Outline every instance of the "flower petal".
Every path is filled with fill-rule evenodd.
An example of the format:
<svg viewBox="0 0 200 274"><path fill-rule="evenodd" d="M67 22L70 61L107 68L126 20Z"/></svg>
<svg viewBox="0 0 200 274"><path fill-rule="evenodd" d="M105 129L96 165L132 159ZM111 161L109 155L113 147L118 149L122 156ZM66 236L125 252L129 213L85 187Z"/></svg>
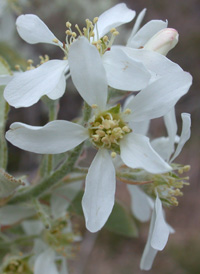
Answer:
<svg viewBox="0 0 200 274"><path fill-rule="evenodd" d="M71 122L60 120L49 122L49 123L42 127L32 126L25 124L16 122L11 125L9 130L6 134L6 139L14 145L24 150L37 153L46 154L55 154L65 152L75 147L81 143L88 138L88 134L87 130L80 125Z"/></svg>
<svg viewBox="0 0 200 274"><path fill-rule="evenodd" d="M156 215L154 210L152 214L150 225L150 227L147 241L142 256L140 263L140 266L141 270L150 270L152 266L153 262L158 251L152 248L151 244L151 240L154 227Z"/></svg>
<svg viewBox="0 0 200 274"><path fill-rule="evenodd" d="M62 217L63 217L66 215L66 211L72 200L73 200L80 190L83 183L82 180L80 180L56 189L52 195L50 205L51 203L51 211L52 217L56 219ZM69 178L73 178L71 174Z"/></svg>
<svg viewBox="0 0 200 274"><path fill-rule="evenodd" d="M151 201L149 196L144 193L138 186L130 185L128 185L128 189L131 196L131 208L133 213L136 218L142 222L145 222L149 220L151 215L152 207Z"/></svg>
<svg viewBox="0 0 200 274"><path fill-rule="evenodd" d="M144 89L131 100L127 106L129 108L133 111L131 114L127 116L126 121L132 121L136 122L153 119L165 115L168 111L172 109L176 103L182 96L186 94L190 87L192 82L192 78L190 74L186 72L178 70L176 74L170 72L166 76L159 79L155 81Z"/></svg>
<svg viewBox="0 0 200 274"><path fill-rule="evenodd" d="M141 135L145 135L145 136L147 135L150 123L150 121L148 120L140 122L129 122L129 127L132 129L134 129L134 133L141 134Z"/></svg>
<svg viewBox="0 0 200 274"><path fill-rule="evenodd" d="M91 45L85 37L81 37L75 42L71 46L69 52L69 57L68 57L71 75L74 84L80 94L86 102L90 105L97 104L101 110L104 110L106 105L107 99L107 85L106 74L102 62L100 55L98 51L95 46Z"/></svg>
<svg viewBox="0 0 200 274"><path fill-rule="evenodd" d="M44 95L51 94L58 86L62 81L62 88L65 88L63 81L64 80L63 76L65 71L68 66L68 62L64 60L52 60L43 64L37 68L32 70L21 73L14 77L12 81L7 85L4 91L4 96L8 103L13 106L17 108L22 107L28 107L34 104ZM58 92L57 97L54 91L54 93L54 99L58 99L63 92L63 90Z"/></svg>
<svg viewBox="0 0 200 274"><path fill-rule="evenodd" d="M37 16L33 14L28 14L24 15L20 15L17 19L16 22L17 30L21 38L26 41L26 42L31 44L42 43L47 43L55 45L59 45L62 46L62 44L56 37L49 29L43 21ZM53 42L54 38L55 39L59 42L57 43Z"/></svg>
<svg viewBox="0 0 200 274"><path fill-rule="evenodd" d="M54 259L55 261L55 252L51 249L49 247L49 249L39 255L36 260L34 267L34 274L42 274L46 273L51 274L59 274Z"/></svg>
<svg viewBox="0 0 200 274"><path fill-rule="evenodd" d="M177 73L178 71L182 71L181 67L164 56L156 52L148 50L143 50L145 49L140 50L127 47L119 47L128 55L135 60L136 60L143 63L146 69L148 69L151 74L151 82L152 82L169 73L169 72L173 73Z"/></svg>
<svg viewBox="0 0 200 274"><path fill-rule="evenodd" d="M117 47L112 47L111 50L106 52L103 56L103 62L107 77L108 81L108 85L112 87L120 90L137 91L147 86L151 76L150 74L141 62L129 57L121 48Z"/></svg>
<svg viewBox="0 0 200 274"><path fill-rule="evenodd" d="M169 142L167 148L168 153L167 154L167 162L169 162L170 157L174 151L174 147L175 141L177 130L177 125L175 112L175 108L173 107L166 115L165 113L164 120L165 124L169 138Z"/></svg>
<svg viewBox="0 0 200 274"><path fill-rule="evenodd" d="M55 100L61 97L62 97L65 92L66 88L66 79L64 74L62 74L59 81L57 85L54 89L55 90L53 90L46 95L50 98L50 99Z"/></svg>
<svg viewBox="0 0 200 274"><path fill-rule="evenodd" d="M60 274L68 274L69 273L67 263L67 259L63 257L62 259L61 266Z"/></svg>
<svg viewBox="0 0 200 274"><path fill-rule="evenodd" d="M35 210L33 208L23 205L5 205L5 206L0 208L0 225L11 225L21 220L34 215L35 214Z"/></svg>
<svg viewBox="0 0 200 274"><path fill-rule="evenodd" d="M182 119L182 130L179 142L175 152L171 160L169 161L171 162L179 155L184 145L190 137L191 133L191 119L190 114L186 113L182 113L181 115Z"/></svg>
<svg viewBox="0 0 200 274"><path fill-rule="evenodd" d="M138 49L144 46L149 39L159 31L165 28L167 28L168 23L166 20L166 22L159 20L151 20L142 27L132 38L128 40L127 46L130 47L134 48L138 48Z"/></svg>
<svg viewBox="0 0 200 274"><path fill-rule="evenodd" d="M161 138L157 138L151 141L151 145L152 147L162 158L163 159L168 162L169 152L169 138L167 137L159 137Z"/></svg>
<svg viewBox="0 0 200 274"><path fill-rule="evenodd" d="M158 250L162 250L165 246L167 242L169 234L170 233L174 233L173 227L172 229L171 226L167 224L164 218L164 212L162 209L162 204L160 200L157 195L157 197L154 205L154 209L152 215L148 237L148 238L142 257L140 264L140 268L143 270L150 270L152 266L153 262Z"/></svg>
<svg viewBox="0 0 200 274"><path fill-rule="evenodd" d="M170 232L169 227L164 218L162 206L162 204L160 200L157 195L157 197L155 203L155 209L156 216L153 230L151 240L151 245L154 249L159 250L163 250L168 240L169 234Z"/></svg>
<svg viewBox="0 0 200 274"><path fill-rule="evenodd" d="M95 36L95 40L97 40L104 36L106 34L113 28L115 28L121 25L129 22L132 21L135 16L136 12L128 8L127 8L126 4L122 3L120 3L109 9L99 16L97 24L98 32L98 34L96 30L96 25L94 29Z"/></svg>
<svg viewBox="0 0 200 274"><path fill-rule="evenodd" d="M21 224L24 230L27 235L40 235L42 231L44 228L44 226L42 222L38 220L26 220L28 221L23 221L22 224Z"/></svg>
<svg viewBox="0 0 200 274"><path fill-rule="evenodd" d="M151 173L161 173L166 172L171 170L171 168L153 149L150 144L149 140L150 139L146 137L132 132L132 133L127 134L120 142L121 157L124 163L128 166L132 168L142 168Z"/></svg>
<svg viewBox="0 0 200 274"><path fill-rule="evenodd" d="M146 10L146 8L142 10L137 17L136 21L133 28L130 36L127 42L127 46L128 46L130 42L133 38L135 34L136 34L139 29L144 17L146 13L147 8Z"/></svg>
<svg viewBox="0 0 200 274"><path fill-rule="evenodd" d="M2 84L2 86L6 85L13 79L13 75L0 75L0 87Z"/></svg>
<svg viewBox="0 0 200 274"><path fill-rule="evenodd" d="M85 216L86 224L87 229L92 232L95 232L101 229L107 220L111 212L114 205L115 195L115 187L116 183L115 170L112 160L107 150L101 148L97 153L90 167L86 178L86 182L85 191L82 202L83 211Z"/></svg>

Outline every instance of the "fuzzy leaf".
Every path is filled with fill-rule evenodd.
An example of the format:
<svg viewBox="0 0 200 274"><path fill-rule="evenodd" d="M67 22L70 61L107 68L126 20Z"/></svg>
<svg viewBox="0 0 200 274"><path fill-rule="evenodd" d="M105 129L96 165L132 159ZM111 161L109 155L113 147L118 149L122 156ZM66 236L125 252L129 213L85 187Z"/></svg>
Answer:
<svg viewBox="0 0 200 274"><path fill-rule="evenodd" d="M0 169L0 199L5 198L13 194L17 187L24 184L21 180L17 179L16 179L11 175L6 172L2 169Z"/></svg>

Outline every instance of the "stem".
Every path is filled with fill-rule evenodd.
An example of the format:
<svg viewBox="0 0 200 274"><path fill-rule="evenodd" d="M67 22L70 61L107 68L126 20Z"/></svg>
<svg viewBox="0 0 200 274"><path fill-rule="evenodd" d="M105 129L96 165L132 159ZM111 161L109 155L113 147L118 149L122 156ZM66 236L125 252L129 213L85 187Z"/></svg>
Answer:
<svg viewBox="0 0 200 274"><path fill-rule="evenodd" d="M73 170L74 165L76 162L81 152L83 147L83 143L82 143L73 150L69 155L69 157L65 163L49 177L43 179L41 182L24 193L18 195L11 199L8 203L8 204L12 204L24 202L30 200L34 197L36 198L41 196L43 194L53 186L59 181Z"/></svg>
<svg viewBox="0 0 200 274"><path fill-rule="evenodd" d="M40 170L40 175L43 177L50 175L50 174L53 169L53 155L51 154L47 154L49 155L44 155L41 163ZM59 102L56 100L53 101L47 98L45 98L44 102L47 106L48 108L49 118L49 122L50 122L57 119L57 117L59 106Z"/></svg>
<svg viewBox="0 0 200 274"><path fill-rule="evenodd" d="M19 194L13 198L8 202L8 204L12 204L24 202L31 200L34 198L37 198L41 196L53 186L55 185L68 174L72 171L77 160L82 151L84 143L84 142L78 146L70 152L68 158L59 169L46 178L45 178L38 184L30 188L30 189L23 193ZM85 105L83 111L83 119L82 124L85 124L89 120L91 112L91 108L85 103Z"/></svg>

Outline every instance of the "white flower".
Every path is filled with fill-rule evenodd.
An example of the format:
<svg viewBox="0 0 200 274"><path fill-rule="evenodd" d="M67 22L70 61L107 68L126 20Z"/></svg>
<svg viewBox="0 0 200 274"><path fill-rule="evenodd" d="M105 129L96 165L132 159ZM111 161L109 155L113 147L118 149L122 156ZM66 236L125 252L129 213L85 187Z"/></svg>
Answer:
<svg viewBox="0 0 200 274"><path fill-rule="evenodd" d="M47 95L49 98L54 100L59 98L64 94L66 86L66 74L69 70L68 60L50 60L33 70L22 73L14 78L5 88L4 95L9 104L17 108L30 106L37 102L43 95ZM105 59L105 67L109 86L119 89L137 91L145 87L149 82L151 75L140 61L131 58L119 48L117 56L111 51L106 52L111 61ZM67 34L65 47L41 20L36 15L30 14L18 16L16 23L19 35L27 42L32 44L41 43L49 43L60 47L64 52L67 59L69 49L72 42L76 40L74 36L69 39ZM92 37L87 37L91 42L95 44L96 36L102 37L113 28L125 23L129 22L135 17L135 11L128 9L126 5L121 3L108 10L98 17L98 21L94 27L94 40L89 39ZM99 47L100 54L103 54L101 47L106 46L103 42ZM83 47L81 52L77 55L85 54ZM67 26L70 26L69 21Z"/></svg>
<svg viewBox="0 0 200 274"><path fill-rule="evenodd" d="M120 153L122 159L125 164L132 168L141 168L146 170L151 173L163 173L172 169L152 148L148 138L142 135L134 133L134 129L129 126L128 121L140 122L152 119L163 115L171 109L182 95L186 93L191 83L191 77L188 73L181 71L177 72L176 75L168 73L161 79L159 79L144 89L127 104L128 109L121 113L119 107L108 109L106 108L107 94L107 86L106 75L101 58L96 48L89 43L88 40L82 37L75 42L70 48L69 57L69 63L71 71L72 79L77 89L86 102L92 107L96 107L94 115L87 128L71 122L58 120L49 123L43 127L34 127L20 123L15 123L11 125L10 129L6 134L6 138L14 145L22 149L38 153L53 154L64 152L73 148L89 138L95 146L99 149L89 169L86 179L86 183L85 192L82 203L86 221L86 225L89 230L93 232L97 231L102 228L110 214L114 205L115 185L115 169L110 155L108 149ZM76 54L83 49L84 54Z"/></svg>
<svg viewBox="0 0 200 274"><path fill-rule="evenodd" d="M145 270L149 270L153 263L155 257L158 251L163 250L167 242L169 234L175 232L166 222L164 217L164 213L162 209L162 203L157 195L151 220L150 229L147 242L143 253L140 265L141 269ZM158 138L152 141L152 145L154 148L163 158L171 163L179 154L181 152L182 148L186 142L190 137L190 130L191 122L190 115L186 113L182 113L181 117L183 122L181 135L178 139L176 135L177 131L177 127L174 109L172 109L165 117L165 123L168 133L169 137L167 139L166 137ZM134 200L136 194L132 192L135 190L130 186L132 197ZM144 203L143 208L148 205L145 199L143 199ZM174 146L175 142L178 144L176 149L174 153ZM147 207L146 212L151 208ZM170 160L170 158L173 153L173 155ZM139 201L137 205L139 207ZM146 194L142 194L147 196L148 197ZM137 208L133 210L137 210Z"/></svg>
<svg viewBox="0 0 200 274"><path fill-rule="evenodd" d="M157 197L155 201L154 207L151 219L150 228L148 237L147 241L141 260L140 264L140 268L143 270L150 270L152 266L155 257L158 251L159 251L163 250L167 242L170 233L174 233L174 231L172 227L167 224L164 217L164 213L162 208L162 204L158 196Z"/></svg>

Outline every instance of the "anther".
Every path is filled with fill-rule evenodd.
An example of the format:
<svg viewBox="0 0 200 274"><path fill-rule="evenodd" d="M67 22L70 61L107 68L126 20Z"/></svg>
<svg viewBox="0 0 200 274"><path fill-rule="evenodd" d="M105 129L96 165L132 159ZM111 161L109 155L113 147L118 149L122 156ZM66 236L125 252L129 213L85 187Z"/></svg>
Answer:
<svg viewBox="0 0 200 274"><path fill-rule="evenodd" d="M98 17L96 17L93 19L93 23L96 24L98 21Z"/></svg>
<svg viewBox="0 0 200 274"><path fill-rule="evenodd" d="M15 69L17 70L21 70L20 65L15 65Z"/></svg>
<svg viewBox="0 0 200 274"><path fill-rule="evenodd" d="M113 34L115 36L119 35L119 32L118 31L114 31Z"/></svg>
<svg viewBox="0 0 200 274"><path fill-rule="evenodd" d="M32 59L28 59L27 61L28 65L32 65L33 64L33 60Z"/></svg>
<svg viewBox="0 0 200 274"><path fill-rule="evenodd" d="M103 39L104 42L106 43L108 40L108 36L104 36Z"/></svg>
<svg viewBox="0 0 200 274"><path fill-rule="evenodd" d="M67 23L66 21L66 26L67 28L71 28L72 24L68 21Z"/></svg>
<svg viewBox="0 0 200 274"><path fill-rule="evenodd" d="M72 32L70 30L66 30L65 34L66 33L68 35L72 35Z"/></svg>
<svg viewBox="0 0 200 274"><path fill-rule="evenodd" d="M97 104L93 104L90 106L94 109L98 108L97 107Z"/></svg>
<svg viewBox="0 0 200 274"><path fill-rule="evenodd" d="M130 132L130 128L128 126L124 126L122 129L124 132L129 133Z"/></svg>
<svg viewBox="0 0 200 274"><path fill-rule="evenodd" d="M56 38L55 37L52 41L55 43L59 43L58 39Z"/></svg>
<svg viewBox="0 0 200 274"><path fill-rule="evenodd" d="M115 28L111 28L110 32L113 33L117 30Z"/></svg>
<svg viewBox="0 0 200 274"><path fill-rule="evenodd" d="M125 109L124 113L126 114L130 114L131 113L131 109L127 108L128 109Z"/></svg>
<svg viewBox="0 0 200 274"><path fill-rule="evenodd" d="M72 32L72 36L75 38L77 35L75 32Z"/></svg>
<svg viewBox="0 0 200 274"><path fill-rule="evenodd" d="M111 157L114 158L115 158L117 154L115 153L117 152L111 152Z"/></svg>

